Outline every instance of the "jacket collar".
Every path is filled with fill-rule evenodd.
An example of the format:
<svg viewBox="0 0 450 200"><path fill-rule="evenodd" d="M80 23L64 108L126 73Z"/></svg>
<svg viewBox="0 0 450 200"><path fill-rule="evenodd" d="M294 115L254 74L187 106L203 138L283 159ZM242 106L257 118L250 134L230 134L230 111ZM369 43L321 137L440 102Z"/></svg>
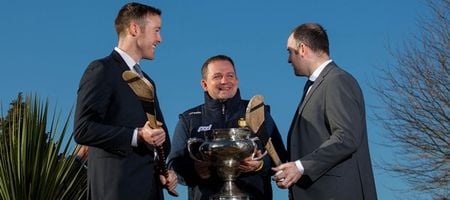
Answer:
<svg viewBox="0 0 450 200"><path fill-rule="evenodd" d="M338 66L333 62L330 62L323 70L314 82L314 83L311 87L311 88L305 97L305 98L300 106L299 111L299 113L301 113L306 103L307 102L308 102L310 98L318 87L321 85L324 79L328 74L331 71Z"/></svg>
<svg viewBox="0 0 450 200"><path fill-rule="evenodd" d="M204 94L205 106L209 109L222 109L224 105L227 110L230 109L237 108L239 105L240 100L241 102L240 90L238 89L235 95L231 98L224 101L217 100L213 99L212 98L207 92L204 92Z"/></svg>
<svg viewBox="0 0 450 200"><path fill-rule="evenodd" d="M130 69L124 60L121 56L117 51L113 50L111 54L110 55L118 64L118 65L123 71L128 70Z"/></svg>
<svg viewBox="0 0 450 200"><path fill-rule="evenodd" d="M323 80L332 69L336 67L336 65L333 61L329 63L323 70L319 75L315 81L316 82L321 83ZM318 83L317 85L319 85Z"/></svg>

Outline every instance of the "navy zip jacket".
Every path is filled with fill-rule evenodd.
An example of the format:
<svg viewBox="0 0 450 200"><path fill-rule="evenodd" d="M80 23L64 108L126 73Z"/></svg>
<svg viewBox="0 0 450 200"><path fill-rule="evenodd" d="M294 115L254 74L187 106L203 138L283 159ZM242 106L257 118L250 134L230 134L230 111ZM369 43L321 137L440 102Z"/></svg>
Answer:
<svg viewBox="0 0 450 200"><path fill-rule="evenodd" d="M188 186L188 195L190 200L206 200L213 195L219 192L224 182L217 175L214 168L211 169L211 176L207 179L201 179L194 168L194 161L189 155L187 148L187 142L189 138L203 138L204 131L225 128L237 128L239 119L244 118L248 100L241 100L239 89L234 97L225 101L213 100L205 91L205 103L188 110L181 114L172 139L172 150L168 158L169 167L177 173L180 183ZM260 171L254 172L242 173L237 179L235 183L240 190L249 194L251 199L257 199L272 200L272 190L270 177L273 173L271 169L273 165L268 155L263 158L264 166ZM279 132L274 121L270 115L268 106L265 106L265 121L258 134L263 142L262 147L270 136L274 145L282 161L286 161L286 151Z"/></svg>

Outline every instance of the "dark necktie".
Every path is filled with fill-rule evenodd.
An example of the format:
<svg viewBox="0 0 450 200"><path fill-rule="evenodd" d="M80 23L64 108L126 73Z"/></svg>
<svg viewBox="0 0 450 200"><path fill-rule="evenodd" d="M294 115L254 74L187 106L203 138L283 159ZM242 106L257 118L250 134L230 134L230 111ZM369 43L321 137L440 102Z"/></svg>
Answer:
<svg viewBox="0 0 450 200"><path fill-rule="evenodd" d="M302 98L300 102L300 106L301 105L307 93L309 88L309 87L315 82L308 79L306 83L305 84Z"/></svg>
<svg viewBox="0 0 450 200"><path fill-rule="evenodd" d="M141 69L139 65L140 64L135 64L134 67L133 67L136 72L137 73L138 73L140 77L143 77L143 74Z"/></svg>

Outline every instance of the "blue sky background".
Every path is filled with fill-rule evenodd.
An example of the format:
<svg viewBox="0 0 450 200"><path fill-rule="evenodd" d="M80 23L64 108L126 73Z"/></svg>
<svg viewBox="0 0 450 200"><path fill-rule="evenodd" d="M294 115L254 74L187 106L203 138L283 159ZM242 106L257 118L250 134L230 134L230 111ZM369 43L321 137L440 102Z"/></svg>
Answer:
<svg viewBox="0 0 450 200"><path fill-rule="evenodd" d="M234 59L240 81L241 96L248 99L257 94L263 94L266 103L271 105L272 114L285 141L290 123L299 100L306 78L294 76L291 65L287 63L286 41L290 31L298 25L307 22L318 22L326 28L329 34L331 57L336 63L354 75L362 87L366 100L370 147L373 163L377 163L384 159L392 159L393 151L380 144L388 142L381 135L383 130L373 119L374 106L378 106L379 102L369 86L380 73L378 69L384 67L393 62L387 51L388 44L395 49L401 48L402 43L417 31L417 17L428 12L425 2L420 0L342 0L338 1L326 0L239 1L235 0L163 1L140 1L157 7L162 10L163 27L162 32L163 43L157 47L155 61L141 61L142 69L156 81L159 96L167 124L171 135L178 119L178 113L203 102L203 94L200 84L200 68L205 59L216 54L226 54ZM116 15L121 6L128 1L85 0L73 1L44 0L40 1L12 1L2 0L0 8L0 22L3 26L0 33L0 68L0 102L4 107L15 98L18 92L35 93L47 99L65 113L75 106L78 83L87 65L93 60L108 55L117 44L117 38L113 24ZM405 183L375 166L374 170L379 199L402 199L410 196L400 190L405 188ZM274 187L274 199L287 199L287 191ZM180 199L186 199L186 190L184 186L178 186L177 190L181 193ZM174 199L166 195L169 200Z"/></svg>

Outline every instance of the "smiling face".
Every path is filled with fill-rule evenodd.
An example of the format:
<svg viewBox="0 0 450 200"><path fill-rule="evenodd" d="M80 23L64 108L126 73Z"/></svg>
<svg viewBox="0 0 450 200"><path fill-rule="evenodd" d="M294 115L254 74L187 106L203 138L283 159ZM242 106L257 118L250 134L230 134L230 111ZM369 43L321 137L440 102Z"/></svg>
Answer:
<svg viewBox="0 0 450 200"><path fill-rule="evenodd" d="M206 75L201 81L202 88L215 100L226 100L232 98L236 94L238 86L238 81L233 65L230 61L226 60L216 60L209 63L207 67L207 71Z"/></svg>
<svg viewBox="0 0 450 200"><path fill-rule="evenodd" d="M136 42L137 46L137 52L141 54L141 58L146 59L153 60L155 55L155 50L157 45L162 42L162 38L160 34L161 26L161 17L158 15L147 15L147 16L141 23L139 27L139 34L137 34Z"/></svg>

